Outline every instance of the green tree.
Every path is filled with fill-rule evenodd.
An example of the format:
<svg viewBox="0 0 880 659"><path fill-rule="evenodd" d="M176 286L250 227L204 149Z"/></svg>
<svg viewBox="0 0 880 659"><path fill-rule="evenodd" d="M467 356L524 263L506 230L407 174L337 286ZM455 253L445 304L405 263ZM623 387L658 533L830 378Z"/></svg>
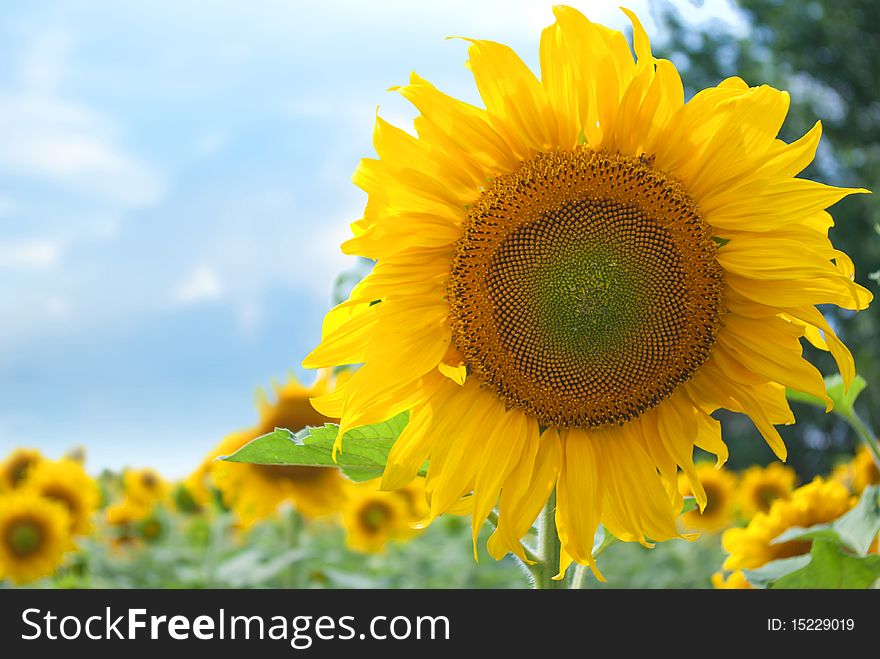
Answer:
<svg viewBox="0 0 880 659"><path fill-rule="evenodd" d="M687 95L736 74L751 85L768 84L791 92L791 111L780 136L788 142L801 136L819 119L823 123L823 139L816 161L801 175L835 185L863 187L880 192L880 58L880 4L874 0L812 0L808 2L790 2L783 0L740 0L737 4L750 26L745 36L738 35L728 26L716 21L698 30L684 21L672 5L658 2L653 5L654 16L667 38L657 45L658 54L675 62L683 72ZM880 256L880 197L876 195L855 195L837 204L832 211L836 224L831 233L834 244L848 253L855 262L857 280L877 294ZM824 308L854 354L858 369L870 385L860 401L860 413L876 428L880 419L880 303L874 303L870 309L857 315ZM854 440L842 422L799 405L795 411L801 423L783 433L792 450L791 460L804 478L827 470L833 453L849 450ZM770 460L770 452L738 446L735 453L742 462ZM813 355L824 374L832 373L836 368L827 355ZM734 434L751 437L756 433L734 421Z"/></svg>

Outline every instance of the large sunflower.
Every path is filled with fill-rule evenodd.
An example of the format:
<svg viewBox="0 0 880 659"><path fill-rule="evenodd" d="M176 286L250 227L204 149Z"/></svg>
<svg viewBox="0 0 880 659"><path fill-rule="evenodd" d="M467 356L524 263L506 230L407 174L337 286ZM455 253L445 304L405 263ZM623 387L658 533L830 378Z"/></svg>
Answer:
<svg viewBox="0 0 880 659"><path fill-rule="evenodd" d="M336 468L264 465L212 461L218 456L231 454L255 438L281 427L296 431L308 426L321 425L334 420L318 414L309 402L309 397L327 394L334 380L329 373L320 373L312 387L304 387L293 378L284 386L276 387L277 400L272 403L262 391L258 397L259 421L254 427L228 435L206 458L206 469L222 495L224 503L234 510L243 524L247 526L271 515L282 502L289 500L302 515L313 518L338 511L344 499L344 480ZM201 467L196 473L205 471Z"/></svg>
<svg viewBox="0 0 880 659"><path fill-rule="evenodd" d="M29 490L19 490L0 497L0 579L7 578L17 584L27 583L52 574L60 564L65 553L73 548L70 532L70 519L65 507L60 503L46 499Z"/></svg>
<svg viewBox="0 0 880 659"><path fill-rule="evenodd" d="M86 534L90 532L92 517L100 504L100 491L96 482L86 472L81 464L69 458L64 458L58 461L43 460L32 469L27 478L26 487L41 496L62 503L69 512L72 533L76 535Z"/></svg>
<svg viewBox="0 0 880 659"><path fill-rule="evenodd" d="M488 548L494 556L523 551L519 543L555 487L563 569L573 560L592 565L593 537L600 522L622 540L646 542L677 537L678 469L682 469L701 508L707 500L691 459L694 444L725 458L727 450L712 411L723 408L749 415L780 459L786 450L774 425L793 423L785 386L827 399L821 373L802 357L801 337L833 354L847 383L855 375L852 357L815 305L865 309L872 295L854 282L852 261L828 242L828 207L854 191L795 178L814 157L821 130L819 124L791 145L776 138L790 104L788 93L730 78L685 102L680 77L672 63L653 57L647 35L632 13L635 59L623 34L591 22L572 8L556 7L556 22L541 33L539 80L509 47L490 41L470 40L468 64L486 108L469 105L444 94L415 74L398 91L418 108L415 137L377 118L374 141L379 158L363 160L353 180L370 195L365 211L342 250L376 260L374 270L325 318L321 344L304 360L307 367L364 364L341 389L314 403L326 415L341 418L341 432L410 410L410 421L389 456L383 487L402 487L430 457L427 486L433 518L471 491L476 525L498 504L500 522Z"/></svg>

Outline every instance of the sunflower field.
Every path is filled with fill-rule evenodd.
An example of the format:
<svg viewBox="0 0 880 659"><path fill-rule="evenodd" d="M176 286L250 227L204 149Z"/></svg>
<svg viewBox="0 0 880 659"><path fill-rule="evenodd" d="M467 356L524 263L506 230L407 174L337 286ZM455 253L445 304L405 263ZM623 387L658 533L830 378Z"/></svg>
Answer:
<svg viewBox="0 0 880 659"><path fill-rule="evenodd" d="M880 269L880 206L867 195L880 186L878 112L880 98L867 81L880 60L878 8L867 2L810 2L803 13L766 0L745 0L736 7L748 32L693 27L673 8L657 3L622 14L628 26L618 30L590 17L590 7L554 6L533 29L537 53L520 53L502 43L469 35L462 42L473 89L446 91L415 72L391 90L413 107L409 124L376 115L372 138L375 154L361 160L352 178L366 201L340 246L357 264L341 274L300 364L277 364L286 380L258 393L250 425L211 438L213 448L169 474L156 466L174 447L156 447L157 462L92 469L90 447L4 438L0 464L0 588L575 589L880 589L880 321L874 300ZM837 53L844 37L876 52L862 62ZM220 287L204 270L199 294L219 295ZM815 62L795 30L813 35ZM205 368L206 380L223 367L220 354ZM324 249L305 241L289 251Z"/></svg>

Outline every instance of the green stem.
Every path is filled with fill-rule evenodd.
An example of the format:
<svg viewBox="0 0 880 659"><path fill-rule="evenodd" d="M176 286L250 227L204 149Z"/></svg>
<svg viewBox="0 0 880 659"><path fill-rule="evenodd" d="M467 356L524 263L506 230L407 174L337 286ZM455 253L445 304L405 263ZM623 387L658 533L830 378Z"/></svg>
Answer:
<svg viewBox="0 0 880 659"><path fill-rule="evenodd" d="M290 550L297 547L300 541L303 527L303 519L295 509L291 508L283 513L283 541L286 549ZM284 570L282 580L282 587L286 589L294 589L299 587L300 572L298 563L293 563Z"/></svg>
<svg viewBox="0 0 880 659"><path fill-rule="evenodd" d="M864 421L858 415L854 409L845 414L841 415L850 425L856 432L859 437L871 452L874 460L878 468L880 468L880 445L876 436Z"/></svg>
<svg viewBox="0 0 880 659"><path fill-rule="evenodd" d="M582 589L585 579L587 569L585 565L581 564L577 564L575 568L574 574L570 585L570 589Z"/></svg>
<svg viewBox="0 0 880 659"><path fill-rule="evenodd" d="M541 567L540 578L536 579L535 585L536 589L554 589L565 588L565 581L556 581L552 578L558 573L561 548L555 521L556 497L555 489L551 494L542 512L539 533L539 545L541 549Z"/></svg>
<svg viewBox="0 0 880 659"><path fill-rule="evenodd" d="M521 544L527 561L523 561L519 556L513 555L524 569L528 571L534 583L537 584L542 570L540 563L540 558L523 542ZM488 515L487 520L495 530L498 526L498 516L497 512L493 510Z"/></svg>

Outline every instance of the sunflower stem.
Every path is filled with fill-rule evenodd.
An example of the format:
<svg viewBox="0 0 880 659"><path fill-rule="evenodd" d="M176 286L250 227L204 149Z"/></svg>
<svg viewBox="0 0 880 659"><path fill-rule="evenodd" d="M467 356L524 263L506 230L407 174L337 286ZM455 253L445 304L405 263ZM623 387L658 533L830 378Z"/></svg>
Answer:
<svg viewBox="0 0 880 659"><path fill-rule="evenodd" d="M540 563L540 559L532 549L522 542L523 552L527 560L523 561L520 557L514 554L514 557L528 573L533 584L537 584L542 570ZM493 529L497 529L499 521L497 512L493 510L489 514L486 521L491 525Z"/></svg>
<svg viewBox="0 0 880 659"><path fill-rule="evenodd" d="M542 512L539 533L539 544L541 551L540 578L536 579L535 585L536 589L557 589L566 587L564 581L557 581L552 578L558 573L560 560L561 546L555 521L556 495L555 489L551 494Z"/></svg>
<svg viewBox="0 0 880 659"><path fill-rule="evenodd" d="M871 453L877 467L880 468L880 444L875 434L871 429L859 416L853 408L846 414L842 415L843 417L855 431L861 440L867 447Z"/></svg>
<svg viewBox="0 0 880 659"><path fill-rule="evenodd" d="M303 520L297 511L292 507L283 512L283 541L287 550L295 548L299 545L301 537L303 525ZM299 587L299 578L300 574L299 565L292 563L284 570L282 578L282 587L286 589L294 589Z"/></svg>
<svg viewBox="0 0 880 659"><path fill-rule="evenodd" d="M570 589L582 589L585 580L586 572L586 566L582 564L577 564L576 566L570 586Z"/></svg>

